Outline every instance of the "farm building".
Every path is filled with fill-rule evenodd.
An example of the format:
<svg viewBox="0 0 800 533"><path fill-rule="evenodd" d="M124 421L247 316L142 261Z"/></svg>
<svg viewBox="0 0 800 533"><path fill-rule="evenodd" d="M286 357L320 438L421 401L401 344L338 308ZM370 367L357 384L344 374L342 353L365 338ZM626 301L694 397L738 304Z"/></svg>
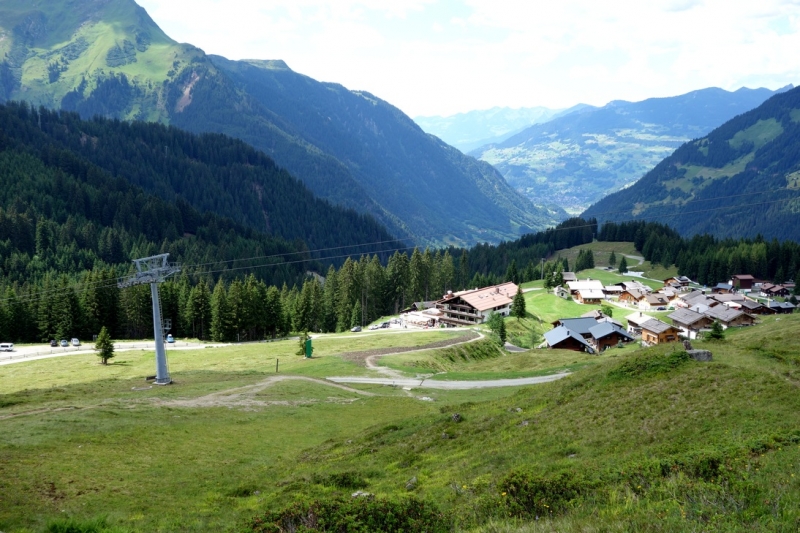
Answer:
<svg viewBox="0 0 800 533"><path fill-rule="evenodd" d="M642 325L642 341L650 345L654 345L675 342L679 339L680 330L674 326L661 321L657 319L653 319L646 322Z"/></svg>
<svg viewBox="0 0 800 533"><path fill-rule="evenodd" d="M437 301L435 305L442 315L439 321L445 324L459 326L479 324L487 321L491 312L506 316L510 315L510 308L518 289L516 284L509 282L503 284L474 290L448 294L442 299Z"/></svg>

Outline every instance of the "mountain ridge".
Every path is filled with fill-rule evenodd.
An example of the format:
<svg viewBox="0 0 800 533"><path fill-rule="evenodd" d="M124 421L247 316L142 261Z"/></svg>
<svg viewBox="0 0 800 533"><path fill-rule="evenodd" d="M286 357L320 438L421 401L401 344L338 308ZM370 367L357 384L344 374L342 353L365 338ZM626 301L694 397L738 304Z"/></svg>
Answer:
<svg viewBox="0 0 800 533"><path fill-rule="evenodd" d="M145 120L171 124L196 133L222 133L244 140L274 159L323 199L375 216L398 237L412 237L419 243L463 245L486 241L494 242L551 225L566 215L561 209L537 206L513 190L495 170L470 157L454 154L422 131L398 109L370 94L321 83L293 71L282 60L254 60L235 62L208 55L192 45L178 44L163 33L145 11L131 0L84 0L26 3L19 0L0 0L0 9L26 21L36 18L46 31L49 20L65 19L63 34L71 32L70 41L54 44L46 39L32 40L25 38L25 25L0 23L3 39L0 43L0 101L18 99L49 107L76 111L86 118L96 115L131 120ZM337 96L326 100L328 108L313 108L314 96L332 92ZM295 90L289 95L273 84L276 77ZM308 125L325 125L326 138Z"/></svg>
<svg viewBox="0 0 800 533"><path fill-rule="evenodd" d="M732 117L756 107L775 92L768 89L742 89L732 92L717 88L706 88L674 97L652 98L637 102L615 100L603 107L554 119L546 123L533 126L499 144L482 147L469 153L497 167L510 184L529 196L541 194L552 198L571 213L580 212L607 194L631 185L684 142L703 135Z"/></svg>
<svg viewBox="0 0 800 533"><path fill-rule="evenodd" d="M654 220L672 225L684 236L707 233L720 237L742 236L800 240L800 184L800 87L774 95L752 111L740 114L716 128L707 135L683 144L634 185L604 198L587 209L582 216L595 217L601 222L634 219Z"/></svg>

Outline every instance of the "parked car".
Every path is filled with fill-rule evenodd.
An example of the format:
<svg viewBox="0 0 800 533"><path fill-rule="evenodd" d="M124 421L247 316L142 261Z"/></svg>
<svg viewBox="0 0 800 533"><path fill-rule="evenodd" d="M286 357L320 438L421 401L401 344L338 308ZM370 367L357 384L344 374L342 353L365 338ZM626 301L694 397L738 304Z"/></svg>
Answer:
<svg viewBox="0 0 800 533"><path fill-rule="evenodd" d="M58 345L58 341L54 340L56 339L51 339L50 344L51 347L57 347Z"/></svg>
<svg viewBox="0 0 800 533"><path fill-rule="evenodd" d="M13 343L0 343L0 351L12 352L14 350L14 346Z"/></svg>
<svg viewBox="0 0 800 533"><path fill-rule="evenodd" d="M658 308L657 306L657 311L665 311L666 309L666 307L664 306L659 306Z"/></svg>
<svg viewBox="0 0 800 533"><path fill-rule="evenodd" d="M390 323L388 322L384 322L380 324L380 328L385 329L390 327Z"/></svg>
<svg viewBox="0 0 800 533"><path fill-rule="evenodd" d="M69 345L68 341L66 339L62 339L59 341L59 345L62 347L68 347Z"/></svg>
<svg viewBox="0 0 800 533"><path fill-rule="evenodd" d="M361 326L355 326L349 331L354 332L361 332L362 330Z"/></svg>
<svg viewBox="0 0 800 533"><path fill-rule="evenodd" d="M174 338L172 334L168 334L166 340L167 343L173 343L175 342Z"/></svg>
<svg viewBox="0 0 800 533"><path fill-rule="evenodd" d="M81 344L78 338L72 338L71 341L72 346L76 346L75 347L82 345Z"/></svg>
<svg viewBox="0 0 800 533"><path fill-rule="evenodd" d="M376 330L380 328L381 326L378 324L371 324L368 329L371 330Z"/></svg>

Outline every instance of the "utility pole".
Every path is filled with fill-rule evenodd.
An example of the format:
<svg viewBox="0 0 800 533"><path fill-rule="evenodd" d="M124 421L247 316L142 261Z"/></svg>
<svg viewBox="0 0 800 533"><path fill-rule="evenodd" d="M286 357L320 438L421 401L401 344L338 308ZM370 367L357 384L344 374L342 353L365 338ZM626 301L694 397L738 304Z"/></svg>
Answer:
<svg viewBox="0 0 800 533"><path fill-rule="evenodd" d="M133 260L137 272L128 278L119 282L117 287L122 288L149 283L151 292L155 343L156 367L156 377L155 384L160 385L166 385L172 382L169 374L164 343L164 327L161 312L158 284L164 282L167 277L181 270L176 264L168 264L169 253Z"/></svg>

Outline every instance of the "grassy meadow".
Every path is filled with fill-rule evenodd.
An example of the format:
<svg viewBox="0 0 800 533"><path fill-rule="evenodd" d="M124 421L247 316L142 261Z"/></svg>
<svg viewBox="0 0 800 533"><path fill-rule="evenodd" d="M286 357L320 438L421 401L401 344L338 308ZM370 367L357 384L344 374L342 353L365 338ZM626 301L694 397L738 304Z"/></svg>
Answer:
<svg viewBox="0 0 800 533"><path fill-rule="evenodd" d="M800 523L800 395L800 351L794 342L800 329L800 315L767 318L755 327L727 331L724 342L695 344L714 352L711 364L687 360L674 344L642 350L633 345L598 355L552 350L505 353L486 339L462 345L384 356L379 363L401 373L434 375L432 379L479 379L541 375L569 369L573 375L556 382L526 387L460 391L412 390L376 385L338 386L318 378L334 375L377 375L346 354L389 347L419 347L463 335L463 331L385 332L327 335L314 339L314 359L295 357L296 340L169 352L173 386L152 388L142 377L152 372L153 354L142 351L120 352L107 368L93 355L78 355L0 366L0 532L68 531L66 524L87 526L73 531L247 531L252 517L299 502L345 498L358 489L395 501L430 501L447 516L454 531L489 532L573 531L794 531ZM586 307L535 290L525 294L531 317L506 320L509 331L537 327L536 313L555 315Z"/></svg>

